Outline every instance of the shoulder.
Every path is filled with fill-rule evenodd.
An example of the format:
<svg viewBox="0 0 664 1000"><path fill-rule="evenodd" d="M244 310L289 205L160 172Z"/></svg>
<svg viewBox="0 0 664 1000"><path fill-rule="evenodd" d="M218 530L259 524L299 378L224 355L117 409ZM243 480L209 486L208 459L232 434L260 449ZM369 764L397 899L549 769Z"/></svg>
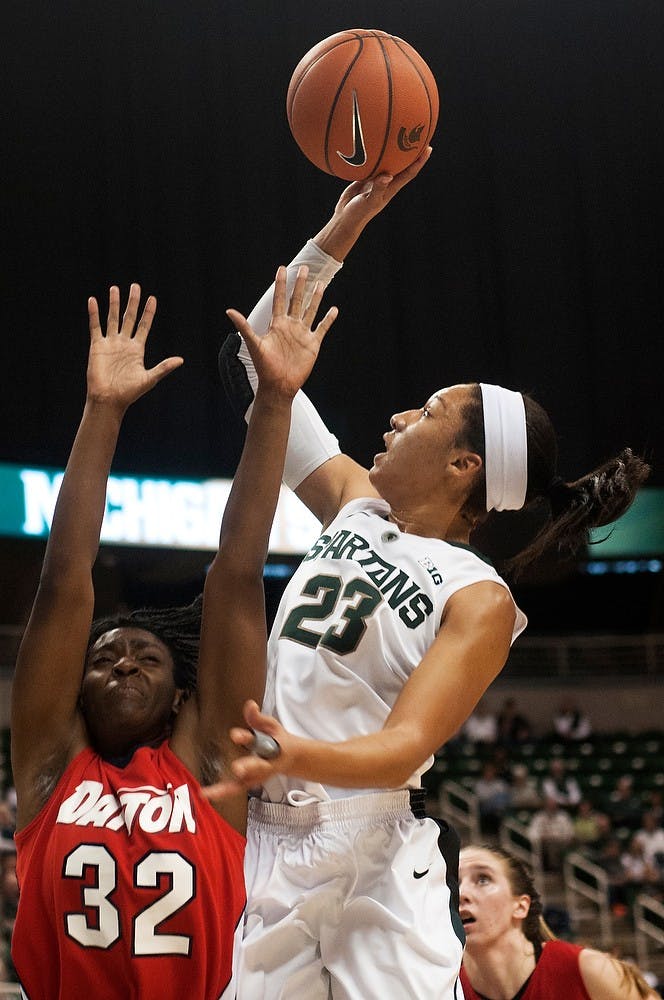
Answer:
<svg viewBox="0 0 664 1000"><path fill-rule="evenodd" d="M594 1000L584 981L580 966L580 958L583 948L579 945L558 939L553 939L544 942L541 956L537 964L534 978L539 988L545 988L551 989L555 986L559 987L571 997Z"/></svg>
<svg viewBox="0 0 664 1000"><path fill-rule="evenodd" d="M517 608L509 590L498 582L490 579L478 579L465 582L450 594L447 601L446 617L462 615L467 624L472 623L478 628L484 624L491 628L502 623L510 633L514 627Z"/></svg>
<svg viewBox="0 0 664 1000"><path fill-rule="evenodd" d="M448 599L454 597L455 601L463 602L469 605L475 605L478 616L500 616L511 622L513 641L527 626L527 618L516 603L508 585L496 570L491 562L474 548L456 543L443 542L446 552L445 566L446 576L444 583Z"/></svg>
<svg viewBox="0 0 664 1000"><path fill-rule="evenodd" d="M568 957L576 962L584 949L581 945L555 938L547 941L543 943L543 954L547 954L551 957Z"/></svg>
<svg viewBox="0 0 664 1000"><path fill-rule="evenodd" d="M592 1000L636 1000L640 995L637 989L627 978L624 965L619 961L606 953L590 948L583 948L579 955L579 967L584 984Z"/></svg>

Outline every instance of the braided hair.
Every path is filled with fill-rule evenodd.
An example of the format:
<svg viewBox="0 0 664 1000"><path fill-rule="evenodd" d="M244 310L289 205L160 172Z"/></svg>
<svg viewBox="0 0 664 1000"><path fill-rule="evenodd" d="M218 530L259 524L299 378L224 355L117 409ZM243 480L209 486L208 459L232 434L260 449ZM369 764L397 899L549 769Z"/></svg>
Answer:
<svg viewBox="0 0 664 1000"><path fill-rule="evenodd" d="M554 428L546 411L529 395L523 394L526 419L528 459L528 482L524 509L537 514L539 525L535 534L520 552L505 562L505 570L516 576L532 561L549 549L555 546L561 554L572 556L589 543L591 529L608 525L624 514L631 505L639 488L649 478L650 465L626 447L616 456L575 481L567 482L557 474L558 447ZM482 457L483 465L472 492L465 502L462 514L475 528L487 519L484 468L485 444L481 390L479 385L473 385L470 399L462 411L463 429L457 437L456 445L470 448Z"/></svg>
<svg viewBox="0 0 664 1000"><path fill-rule="evenodd" d="M202 595L199 595L190 605L167 608L142 608L127 612L119 612L113 615L97 619L92 623L88 645L88 652L104 633L113 629L124 627L130 627L143 629L151 633L163 642L170 651L174 664L174 678L176 687L183 690L188 696L195 690L199 652L202 606Z"/></svg>

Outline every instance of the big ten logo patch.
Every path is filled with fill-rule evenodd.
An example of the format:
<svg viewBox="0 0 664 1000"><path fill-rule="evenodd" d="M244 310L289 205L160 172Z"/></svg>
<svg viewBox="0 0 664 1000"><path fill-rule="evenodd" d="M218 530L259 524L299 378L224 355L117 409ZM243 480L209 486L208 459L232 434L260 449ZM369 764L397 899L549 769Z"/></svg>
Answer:
<svg viewBox="0 0 664 1000"><path fill-rule="evenodd" d="M442 576L431 559L426 555L423 559L418 560L419 564L425 568L436 585L442 584L443 580Z"/></svg>

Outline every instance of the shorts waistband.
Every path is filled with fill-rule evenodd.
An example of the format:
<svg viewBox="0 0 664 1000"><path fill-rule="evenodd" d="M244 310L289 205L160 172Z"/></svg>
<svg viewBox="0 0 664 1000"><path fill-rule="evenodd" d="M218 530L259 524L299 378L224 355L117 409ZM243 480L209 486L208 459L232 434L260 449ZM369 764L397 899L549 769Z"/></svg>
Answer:
<svg viewBox="0 0 664 1000"><path fill-rule="evenodd" d="M404 819L413 819L409 789L381 792L338 799L308 802L300 805L270 802L255 798L249 799L249 820L251 824L265 828L309 830L326 825L371 825L378 821L396 821Z"/></svg>

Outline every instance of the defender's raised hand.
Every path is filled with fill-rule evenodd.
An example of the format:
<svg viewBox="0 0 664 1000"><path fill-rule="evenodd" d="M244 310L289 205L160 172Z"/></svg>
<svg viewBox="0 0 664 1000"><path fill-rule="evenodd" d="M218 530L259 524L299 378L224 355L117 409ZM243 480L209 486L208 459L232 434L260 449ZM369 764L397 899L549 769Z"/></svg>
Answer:
<svg viewBox="0 0 664 1000"><path fill-rule="evenodd" d="M228 309L227 314L242 335L253 360L262 390L271 389L291 399L308 378L318 355L323 338L338 315L337 307L331 307L316 327L312 329L324 290L322 283L317 283L308 303L305 292L308 269L305 265L299 268L291 296L288 302L286 289L287 273L285 266L280 266L276 275L270 326L265 336L257 336L244 316L236 310Z"/></svg>
<svg viewBox="0 0 664 1000"><path fill-rule="evenodd" d="M88 301L90 348L87 373L87 390L89 400L114 404L122 411L155 386L161 379L183 364L182 357L169 357L150 369L146 369L144 362L145 345L156 311L156 298L150 295L146 301L138 324L137 319L141 293L140 286L135 283L131 285L124 314L120 320L120 292L118 286L111 286L109 293L109 306L105 334L102 330L97 300L91 296Z"/></svg>

